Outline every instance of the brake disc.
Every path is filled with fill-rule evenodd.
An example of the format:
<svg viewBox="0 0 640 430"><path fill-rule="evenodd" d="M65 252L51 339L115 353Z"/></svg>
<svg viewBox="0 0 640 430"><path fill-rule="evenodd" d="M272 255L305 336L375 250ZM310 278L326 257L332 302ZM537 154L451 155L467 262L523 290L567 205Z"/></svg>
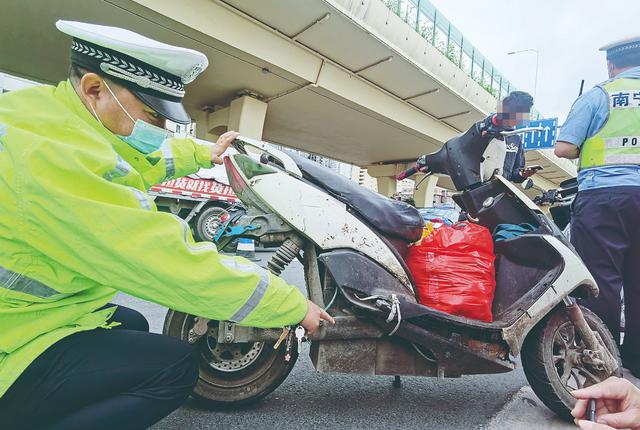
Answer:
<svg viewBox="0 0 640 430"><path fill-rule="evenodd" d="M211 367L222 372L232 372L244 369L254 363L264 348L264 342L240 343L217 343L217 330L212 329L207 337L206 342L208 350L211 356L208 362Z"/></svg>

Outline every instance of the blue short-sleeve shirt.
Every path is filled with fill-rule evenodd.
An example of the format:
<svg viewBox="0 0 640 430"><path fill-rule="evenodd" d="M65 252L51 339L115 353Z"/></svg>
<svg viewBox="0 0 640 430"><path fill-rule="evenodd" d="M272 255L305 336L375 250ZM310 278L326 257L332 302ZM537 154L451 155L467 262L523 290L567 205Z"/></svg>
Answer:
<svg viewBox="0 0 640 430"><path fill-rule="evenodd" d="M599 87L595 87L582 95L575 101L565 122L561 128L557 140L567 142L581 147L585 140L591 137L601 130L609 115L608 97L603 89ZM606 166L583 169L578 173L579 191L591 189L613 187L620 186L640 186L640 166ZM640 67L635 67L616 76L615 79L622 78L640 78Z"/></svg>

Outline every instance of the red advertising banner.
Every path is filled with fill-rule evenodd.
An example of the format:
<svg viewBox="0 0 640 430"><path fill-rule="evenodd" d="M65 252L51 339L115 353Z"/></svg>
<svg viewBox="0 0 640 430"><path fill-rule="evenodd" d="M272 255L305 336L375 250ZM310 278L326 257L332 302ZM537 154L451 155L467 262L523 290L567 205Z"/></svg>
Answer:
<svg viewBox="0 0 640 430"><path fill-rule="evenodd" d="M150 191L163 194L171 194L189 196L196 198L209 198L215 200L239 201L237 197L234 193L230 186L223 184L211 179L196 179L188 177L184 177L176 179L169 180L151 187Z"/></svg>

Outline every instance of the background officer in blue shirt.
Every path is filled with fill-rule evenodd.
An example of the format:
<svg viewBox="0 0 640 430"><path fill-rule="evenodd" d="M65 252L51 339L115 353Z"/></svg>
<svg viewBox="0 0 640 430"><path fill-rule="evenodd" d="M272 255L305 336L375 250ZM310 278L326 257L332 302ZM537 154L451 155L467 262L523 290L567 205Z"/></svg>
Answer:
<svg viewBox="0 0 640 430"><path fill-rule="evenodd" d="M636 376L640 376L640 306L640 48L640 38L632 38L610 44L600 49L606 51L609 80L599 84L576 100L565 123L561 129L555 151L556 156L572 159L580 157L580 166L578 176L579 192L573 207L571 233L572 242L597 282L600 289L599 297L586 300L582 303L592 309L606 324L619 343L621 317L620 292L624 287L626 324L623 348L623 364Z"/></svg>

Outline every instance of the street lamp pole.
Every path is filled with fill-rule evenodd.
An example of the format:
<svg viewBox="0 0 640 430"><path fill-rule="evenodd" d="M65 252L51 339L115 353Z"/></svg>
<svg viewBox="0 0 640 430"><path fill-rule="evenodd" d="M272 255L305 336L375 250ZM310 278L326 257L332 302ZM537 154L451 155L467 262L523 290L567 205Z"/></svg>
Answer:
<svg viewBox="0 0 640 430"><path fill-rule="evenodd" d="M519 53L528 52L534 52L536 55L536 66L535 70L534 91L534 99L537 94L538 71L539 69L539 51L536 49L531 48L533 49L527 49L516 51L508 52L507 55L514 55Z"/></svg>

